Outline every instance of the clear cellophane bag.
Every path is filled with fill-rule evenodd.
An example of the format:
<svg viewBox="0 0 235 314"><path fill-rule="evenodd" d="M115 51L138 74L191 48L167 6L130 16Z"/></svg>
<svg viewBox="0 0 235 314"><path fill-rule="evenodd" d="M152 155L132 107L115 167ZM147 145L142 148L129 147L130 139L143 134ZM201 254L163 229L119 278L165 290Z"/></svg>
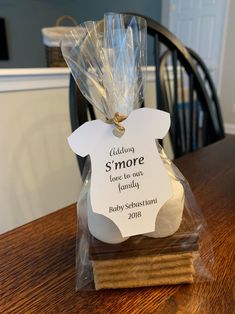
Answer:
<svg viewBox="0 0 235 314"><path fill-rule="evenodd" d="M124 238L118 233L119 241L112 243L106 240L105 235L111 222L107 220L107 228L105 228L101 217L97 217L97 225L101 220L100 231L101 236L98 240L92 232L89 221L96 214L92 213L90 193L91 168L89 162L85 163L83 183L79 196L77 207L78 227L76 253L76 290L88 290L108 288L128 288L146 286L192 283L213 278L210 271L213 261L213 253L207 225L188 183L179 170L166 155L163 149L156 140L156 154L160 154L161 159L170 178L173 189L173 196L159 211L156 221L156 230L152 233ZM146 21L141 17L110 13L104 15L104 19L96 22L88 21L70 31L68 35L63 38L61 46L63 55L81 92L93 106L98 116L105 121L109 121L118 112L128 116L132 110L140 108L143 103L146 69L146 41L147 33Z"/></svg>

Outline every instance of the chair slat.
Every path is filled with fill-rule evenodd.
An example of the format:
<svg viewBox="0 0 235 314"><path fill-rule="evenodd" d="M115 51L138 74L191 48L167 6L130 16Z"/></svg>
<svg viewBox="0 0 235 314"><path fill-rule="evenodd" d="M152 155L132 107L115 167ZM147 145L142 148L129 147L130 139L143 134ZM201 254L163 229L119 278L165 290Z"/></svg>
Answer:
<svg viewBox="0 0 235 314"><path fill-rule="evenodd" d="M84 97L78 88L78 87L72 75L70 75L69 99L70 111L70 116L72 131L76 130L78 126L79 126L88 121L88 117L87 110L88 102ZM76 155L77 160L79 167L81 175L82 173L85 165L86 159Z"/></svg>
<svg viewBox="0 0 235 314"><path fill-rule="evenodd" d="M194 151L193 150L193 140L194 142L193 132L194 114L194 78L192 74L190 72L189 79L189 130L190 148L190 152Z"/></svg>
<svg viewBox="0 0 235 314"><path fill-rule="evenodd" d="M180 83L181 95L181 99L182 109L181 107L182 113L182 118L181 123L182 127L183 145L183 152L186 153L187 151L187 136L186 119L186 112L185 95L184 77L184 73L182 65L180 65Z"/></svg>
<svg viewBox="0 0 235 314"><path fill-rule="evenodd" d="M170 73L169 64L167 61L165 65L166 80L165 84L167 87L167 91L169 96L168 99L169 97L168 107L168 111L172 113L173 103L173 98L171 84L171 80ZM165 80L165 77L164 78Z"/></svg>
<svg viewBox="0 0 235 314"><path fill-rule="evenodd" d="M158 34L155 34L155 68L156 86L157 108L162 109L162 99L161 95L160 80L159 74L160 60L160 43Z"/></svg>
<svg viewBox="0 0 235 314"><path fill-rule="evenodd" d="M178 77L177 64L178 66L177 59L177 50L174 49L172 52L172 58L173 86L173 112L174 118L175 124L174 122L175 134L175 154L176 156L180 156L182 153L182 142L181 137L180 118L180 113L179 111L180 109L178 105Z"/></svg>

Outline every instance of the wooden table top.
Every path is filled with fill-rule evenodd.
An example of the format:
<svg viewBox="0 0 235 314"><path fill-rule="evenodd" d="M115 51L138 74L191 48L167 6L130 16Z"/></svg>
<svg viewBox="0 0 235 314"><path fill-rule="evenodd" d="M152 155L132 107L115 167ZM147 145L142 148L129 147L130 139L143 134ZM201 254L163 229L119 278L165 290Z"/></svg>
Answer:
<svg viewBox="0 0 235 314"><path fill-rule="evenodd" d="M0 313L111 313L144 313L148 314L155 313L232 313L235 309L233 301L233 273L232 269L234 253L235 189L235 137L228 137L223 140L177 160L176 164L190 183L199 204L207 220L211 234L215 256L215 261L213 269L214 281L187 285L169 286L131 289L82 292L75 292L75 252L76 230L76 217L75 204L65 208L0 236Z"/></svg>

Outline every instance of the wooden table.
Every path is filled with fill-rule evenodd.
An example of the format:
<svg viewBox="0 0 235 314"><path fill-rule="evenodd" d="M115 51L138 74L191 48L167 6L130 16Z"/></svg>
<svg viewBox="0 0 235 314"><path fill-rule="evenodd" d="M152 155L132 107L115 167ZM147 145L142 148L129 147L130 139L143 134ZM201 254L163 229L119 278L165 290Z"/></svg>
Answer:
<svg viewBox="0 0 235 314"><path fill-rule="evenodd" d="M214 271L215 281L186 285L158 287L90 292L75 292L75 251L76 229L76 217L75 204L0 236L0 313L120 313L124 314L145 313L190 313L232 313L235 309L232 299L233 277L234 240L235 202L235 137L229 137L224 140L177 160L176 164L188 179L204 214L207 218L212 238L215 256Z"/></svg>

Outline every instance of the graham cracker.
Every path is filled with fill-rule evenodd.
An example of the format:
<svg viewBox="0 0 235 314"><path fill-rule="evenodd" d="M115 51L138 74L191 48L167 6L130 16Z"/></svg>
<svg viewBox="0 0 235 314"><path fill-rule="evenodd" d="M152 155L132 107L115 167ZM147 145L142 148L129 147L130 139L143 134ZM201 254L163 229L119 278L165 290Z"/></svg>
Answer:
<svg viewBox="0 0 235 314"><path fill-rule="evenodd" d="M134 278L138 277L139 280L147 280L153 278L163 277L168 276L173 276L187 274L194 274L194 269L192 265L191 263L191 265L174 267L168 268L164 268L156 270L146 269L137 272L135 269L130 268L128 272L128 270L121 272L117 270L119 269L113 269L113 272L106 273L104 272L100 272L94 271L94 277L99 279L100 282L113 281L131 280Z"/></svg>
<svg viewBox="0 0 235 314"><path fill-rule="evenodd" d="M157 277L145 279L141 278L140 280L138 277L134 278L131 280L124 280L114 281L112 280L100 282L98 277L97 279L96 277L95 286L96 290L105 289L109 288L112 289L123 288L144 287L148 286L165 285L173 285L180 284L193 283L193 275L190 273L186 274L178 275L170 275L163 277Z"/></svg>
<svg viewBox="0 0 235 314"><path fill-rule="evenodd" d="M95 260L95 265L102 267L102 266L106 268L110 267L114 267L116 266L118 267L127 265L128 266L142 264L154 264L160 262L160 263L173 262L177 261L180 262L185 259L188 260L188 259L192 259L194 254L193 252L181 252L183 253L172 254L158 255L154 255L140 256L129 258L124 258L105 260ZM93 262L94 264L94 259Z"/></svg>
<svg viewBox="0 0 235 314"><path fill-rule="evenodd" d="M193 282L194 267L193 266L193 252L188 253L181 253L164 255L150 256L142 256L124 259L104 260L96 260L92 261L94 280L96 289L109 288L124 288L145 286L189 283Z"/></svg>
<svg viewBox="0 0 235 314"><path fill-rule="evenodd" d="M133 272L137 273L144 272L153 272L157 271L159 272L163 270L168 269L183 267L191 267L192 265L192 259L182 259L184 260L166 262L164 263L141 263L135 264L133 263L129 265L122 265L111 267L106 267L102 265L96 264L96 260L92 262L93 267L93 271L98 275L102 276L102 275L106 276L106 275L115 273L116 274L126 272Z"/></svg>

